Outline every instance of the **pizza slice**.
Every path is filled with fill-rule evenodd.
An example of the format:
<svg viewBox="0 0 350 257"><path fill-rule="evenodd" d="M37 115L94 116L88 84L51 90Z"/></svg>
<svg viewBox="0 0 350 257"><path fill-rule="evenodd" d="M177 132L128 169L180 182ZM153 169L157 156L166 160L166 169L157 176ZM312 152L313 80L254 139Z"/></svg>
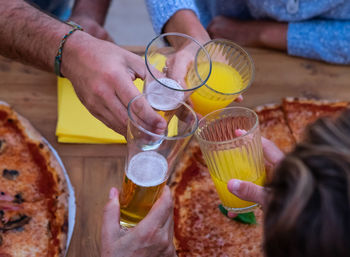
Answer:
<svg viewBox="0 0 350 257"><path fill-rule="evenodd" d="M1 243L0 250L0 256L9 256L13 257L22 256L29 256L33 257L46 256L59 256L54 254L60 252L60 246L53 242L52 235L54 232L51 228L52 224L52 220L49 218L51 214L47 208L47 199L35 202L18 204L14 204L11 208L9 205L0 212L0 239Z"/></svg>
<svg viewBox="0 0 350 257"><path fill-rule="evenodd" d="M63 172L51 152L48 146L40 135L31 125L28 121L16 113L8 106L0 104L0 119L1 123L0 130L0 187L0 191L15 196L20 200L35 201L46 198L54 198L59 195L63 194L67 194L67 186L65 181Z"/></svg>
<svg viewBox="0 0 350 257"><path fill-rule="evenodd" d="M314 122L319 118L323 117L328 116L336 117L338 115L349 106L348 102L341 101L337 101L333 102L324 100L318 100L298 98L290 97L283 99L282 107L288 124L297 143L303 140L305 128L309 125Z"/></svg>
<svg viewBox="0 0 350 257"><path fill-rule="evenodd" d="M258 208L255 212L258 224L256 225L247 225L232 220L222 214L218 208L220 201L214 185L212 181L208 170L203 161L199 147L196 141L192 140L187 149L181 162L177 167L171 181L170 187L174 197L174 240L177 253L179 257L186 257L199 256L203 257L224 256L263 256L262 249L262 211Z"/></svg>
<svg viewBox="0 0 350 257"><path fill-rule="evenodd" d="M27 120L20 116L5 103L0 102L0 220L0 256L9 256L13 257L22 256L37 256L60 257L65 253L68 222L68 189L62 168L46 142Z"/></svg>
<svg viewBox="0 0 350 257"><path fill-rule="evenodd" d="M285 118L281 105L275 104L271 104L267 105L260 106L255 108L255 110L258 115L259 119L259 123L260 129L262 136L272 141L285 153L290 152L295 145L295 141Z"/></svg>

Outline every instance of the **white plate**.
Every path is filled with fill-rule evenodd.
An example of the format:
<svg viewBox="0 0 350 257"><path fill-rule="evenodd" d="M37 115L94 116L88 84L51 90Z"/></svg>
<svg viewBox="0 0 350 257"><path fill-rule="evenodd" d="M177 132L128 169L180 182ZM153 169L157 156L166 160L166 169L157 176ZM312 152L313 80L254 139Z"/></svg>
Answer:
<svg viewBox="0 0 350 257"><path fill-rule="evenodd" d="M65 178L67 182L69 192L68 205L68 230L66 248L65 256L67 254L74 229L76 212L76 205L74 189L71 183L67 172L63 164L63 163L55 149L52 147L46 139L43 140L47 143L47 144L61 167L64 173Z"/></svg>

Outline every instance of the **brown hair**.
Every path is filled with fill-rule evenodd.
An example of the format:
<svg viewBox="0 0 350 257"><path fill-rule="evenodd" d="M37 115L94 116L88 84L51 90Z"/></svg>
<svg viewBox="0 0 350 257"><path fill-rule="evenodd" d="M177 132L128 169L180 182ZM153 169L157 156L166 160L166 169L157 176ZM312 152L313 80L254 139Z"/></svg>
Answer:
<svg viewBox="0 0 350 257"><path fill-rule="evenodd" d="M292 153L288 154L276 170L271 182L268 186L270 190L267 199L264 230L265 237L264 242L265 254L269 257L337 257L350 256L350 111L346 111L335 121L328 119L322 119L318 121L309 128L306 142L297 146Z"/></svg>

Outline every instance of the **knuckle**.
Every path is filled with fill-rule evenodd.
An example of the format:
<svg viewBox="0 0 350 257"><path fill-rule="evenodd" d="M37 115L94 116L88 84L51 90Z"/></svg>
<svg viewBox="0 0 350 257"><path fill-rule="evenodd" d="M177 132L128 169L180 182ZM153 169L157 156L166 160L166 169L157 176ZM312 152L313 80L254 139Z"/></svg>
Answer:
<svg viewBox="0 0 350 257"><path fill-rule="evenodd" d="M253 185L249 184L250 185L247 185L246 193L247 197L251 197L250 198L255 196L256 192L256 191Z"/></svg>
<svg viewBox="0 0 350 257"><path fill-rule="evenodd" d="M242 182L239 187L237 191L239 197L244 199L250 197L252 193L252 187L249 182Z"/></svg>
<svg viewBox="0 0 350 257"><path fill-rule="evenodd" d="M92 89L92 93L96 96L101 97L99 98L103 98L105 94L105 90L102 86L98 85L94 86Z"/></svg>
<svg viewBox="0 0 350 257"><path fill-rule="evenodd" d="M258 195L258 191L255 184L248 182L246 188L245 197L249 199L247 200L254 200L256 199Z"/></svg>
<svg viewBox="0 0 350 257"><path fill-rule="evenodd" d="M125 130L121 128L126 128L126 126L128 122L128 117L126 113L124 112L119 112L120 116L118 117L116 117L116 118L118 122L114 125L120 129Z"/></svg>
<svg viewBox="0 0 350 257"><path fill-rule="evenodd" d="M118 79L118 75L116 74L119 74L117 70L115 70L112 68L108 68L108 70L105 70L102 75L103 76L103 80L107 83L109 84L116 83L117 79Z"/></svg>
<svg viewBox="0 0 350 257"><path fill-rule="evenodd" d="M104 214L108 213L110 208L109 203L108 203L104 206L103 211Z"/></svg>
<svg viewBox="0 0 350 257"><path fill-rule="evenodd" d="M87 98L89 99L85 99L83 103L86 108L95 116L99 118L100 114L96 111L96 107L95 100L92 98Z"/></svg>

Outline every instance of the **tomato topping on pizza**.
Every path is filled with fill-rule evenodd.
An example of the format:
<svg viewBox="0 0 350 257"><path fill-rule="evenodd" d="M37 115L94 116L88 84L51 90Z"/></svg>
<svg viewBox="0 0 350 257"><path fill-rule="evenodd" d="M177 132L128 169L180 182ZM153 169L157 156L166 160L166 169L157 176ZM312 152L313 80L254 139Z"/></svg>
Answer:
<svg viewBox="0 0 350 257"><path fill-rule="evenodd" d="M0 102L0 109L0 256L29 256L34 257L39 256L56 257L63 256L65 252L66 241L68 209L67 205L68 191L63 172L55 157L44 140L28 121L16 113L7 105L7 104Z"/></svg>

